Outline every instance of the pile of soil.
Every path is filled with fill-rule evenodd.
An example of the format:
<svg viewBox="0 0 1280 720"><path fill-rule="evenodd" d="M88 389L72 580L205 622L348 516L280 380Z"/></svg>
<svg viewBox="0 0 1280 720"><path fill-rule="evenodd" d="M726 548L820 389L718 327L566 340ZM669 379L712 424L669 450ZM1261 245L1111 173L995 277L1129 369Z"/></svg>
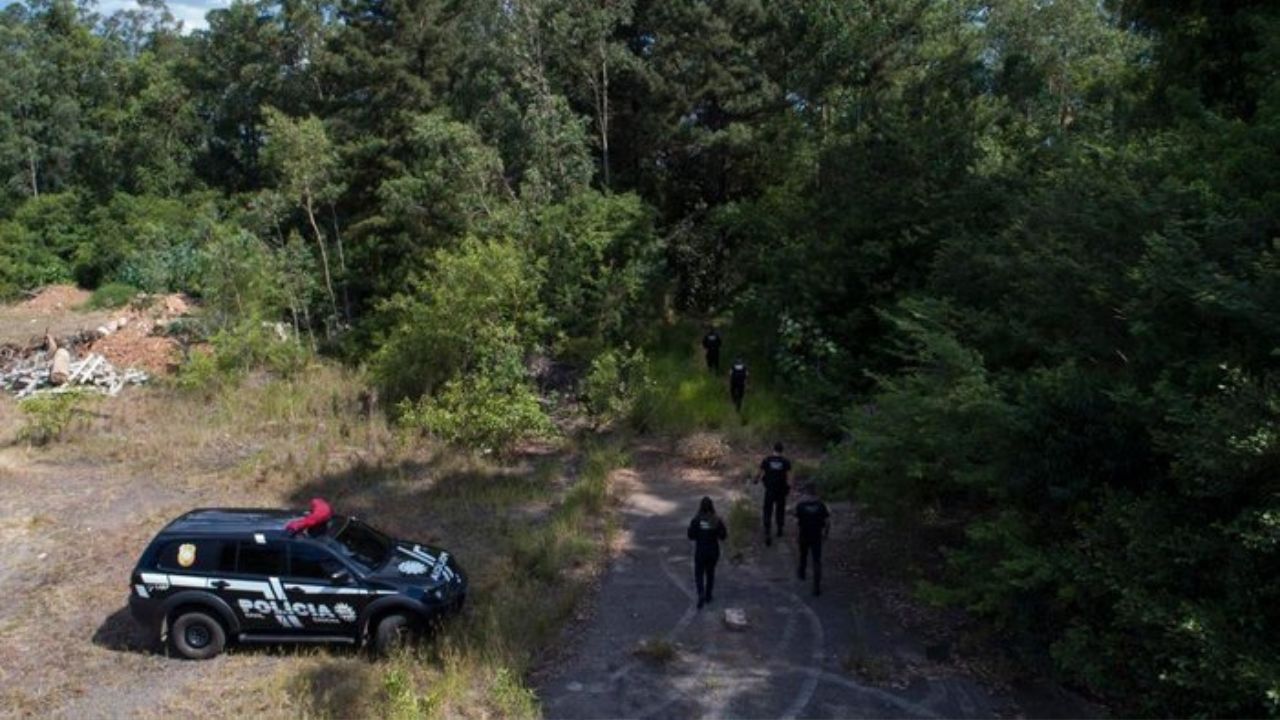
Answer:
<svg viewBox="0 0 1280 720"><path fill-rule="evenodd" d="M51 285L43 288L34 295L20 304L21 309L34 312L49 312L70 310L80 306L87 302L91 296L90 292L79 288L73 285Z"/></svg>
<svg viewBox="0 0 1280 720"><path fill-rule="evenodd" d="M147 302L135 305L123 312L112 321L119 326L108 334L92 341L86 349L103 355L116 367L141 369L153 374L175 370L182 357L180 345L175 339L157 333L164 325L188 314L194 301L180 293L149 298Z"/></svg>

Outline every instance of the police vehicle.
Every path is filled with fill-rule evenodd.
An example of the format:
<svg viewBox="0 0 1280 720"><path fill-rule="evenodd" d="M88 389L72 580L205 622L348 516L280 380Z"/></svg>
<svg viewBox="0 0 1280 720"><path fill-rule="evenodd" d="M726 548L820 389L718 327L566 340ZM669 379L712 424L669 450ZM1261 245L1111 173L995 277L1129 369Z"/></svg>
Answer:
<svg viewBox="0 0 1280 720"><path fill-rule="evenodd" d="M161 530L142 555L131 577L130 611L135 620L160 636L179 657L204 660L220 653L229 642L330 642L372 646L383 653L463 605L467 591L466 575L448 551L390 537L354 517L335 515L323 500L314 499L309 513L264 509L197 509L178 517Z"/></svg>

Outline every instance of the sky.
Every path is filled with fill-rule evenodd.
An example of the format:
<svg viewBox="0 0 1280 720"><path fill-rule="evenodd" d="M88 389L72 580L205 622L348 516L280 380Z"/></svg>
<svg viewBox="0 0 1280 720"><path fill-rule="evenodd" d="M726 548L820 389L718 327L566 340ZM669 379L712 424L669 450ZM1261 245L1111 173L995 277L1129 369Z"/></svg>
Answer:
<svg viewBox="0 0 1280 720"><path fill-rule="evenodd" d="M230 5L231 0L167 0L166 4L175 17L183 22L185 32L207 28L204 15L208 10ZM118 10L136 6L134 0L98 0L98 12L103 15L109 15ZM0 8L8 5L17 0L0 0Z"/></svg>
<svg viewBox="0 0 1280 720"><path fill-rule="evenodd" d="M206 28L205 13L209 10L230 5L230 0L167 0L166 4L173 15L184 23L184 31L188 32ZM136 6L134 0L99 0L99 12L104 15L108 15L118 10Z"/></svg>

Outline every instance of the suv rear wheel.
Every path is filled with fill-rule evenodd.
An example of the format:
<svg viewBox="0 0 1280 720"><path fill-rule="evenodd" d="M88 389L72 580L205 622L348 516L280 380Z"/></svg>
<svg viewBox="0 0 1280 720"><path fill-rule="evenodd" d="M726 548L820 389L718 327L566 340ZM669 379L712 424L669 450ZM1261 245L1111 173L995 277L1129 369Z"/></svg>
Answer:
<svg viewBox="0 0 1280 720"><path fill-rule="evenodd" d="M171 647L175 653L187 659L198 660L208 659L217 655L224 649L226 641L225 631L218 620L204 612L196 611L184 611L174 619L169 628L169 639Z"/></svg>

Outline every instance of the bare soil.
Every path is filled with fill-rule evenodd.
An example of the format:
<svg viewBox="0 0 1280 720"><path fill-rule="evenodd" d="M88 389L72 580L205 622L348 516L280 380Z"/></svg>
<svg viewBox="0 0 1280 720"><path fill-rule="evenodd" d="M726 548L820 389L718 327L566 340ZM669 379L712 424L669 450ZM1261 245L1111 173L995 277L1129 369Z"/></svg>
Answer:
<svg viewBox="0 0 1280 720"><path fill-rule="evenodd" d="M0 345L25 347L38 343L46 333L58 337L65 337L96 328L108 322L113 316L113 311L88 311L78 309L88 297L88 292L62 286L54 286L27 301L14 305L0 306Z"/></svg>

